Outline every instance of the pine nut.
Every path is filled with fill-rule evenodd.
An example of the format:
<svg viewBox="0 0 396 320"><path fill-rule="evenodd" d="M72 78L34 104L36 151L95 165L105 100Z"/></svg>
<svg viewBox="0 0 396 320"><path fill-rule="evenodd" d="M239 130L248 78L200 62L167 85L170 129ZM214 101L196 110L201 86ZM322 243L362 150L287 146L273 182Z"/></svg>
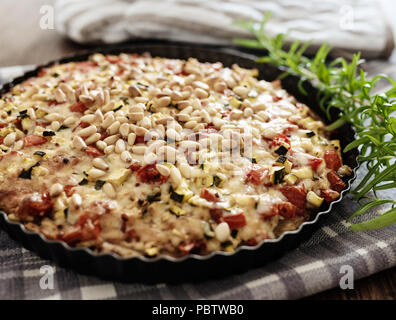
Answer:
<svg viewBox="0 0 396 320"><path fill-rule="evenodd" d="M127 163L131 162L132 160L132 155L127 151L123 151L121 154L121 160Z"/></svg>
<svg viewBox="0 0 396 320"><path fill-rule="evenodd" d="M241 97L242 98L246 98L249 92L250 92L249 88L242 86L238 86L233 88L234 93Z"/></svg>
<svg viewBox="0 0 396 320"><path fill-rule="evenodd" d="M191 176L191 171L190 166L186 163L181 163L179 167L181 174L186 178L190 178Z"/></svg>
<svg viewBox="0 0 396 320"><path fill-rule="evenodd" d="M92 125L90 126L85 128L79 131L78 132L77 134L82 137L85 137L90 136L95 133L97 132L97 130L96 126Z"/></svg>
<svg viewBox="0 0 396 320"><path fill-rule="evenodd" d="M122 124L127 123L128 121L128 119L124 116L118 116L117 115L116 120Z"/></svg>
<svg viewBox="0 0 396 320"><path fill-rule="evenodd" d="M79 136L75 136L73 139L73 144L76 149L81 150L85 149L87 146L83 139Z"/></svg>
<svg viewBox="0 0 396 320"><path fill-rule="evenodd" d="M140 92L139 88L134 85L131 85L128 89L129 93L133 99L134 98L140 96L141 96L141 92Z"/></svg>
<svg viewBox="0 0 396 320"><path fill-rule="evenodd" d="M208 92L200 88L196 88L194 91L194 93L199 99L203 99L208 97Z"/></svg>
<svg viewBox="0 0 396 320"><path fill-rule="evenodd" d="M87 173L90 178L96 179L102 177L106 174L106 172L102 170L94 168L91 168Z"/></svg>
<svg viewBox="0 0 396 320"><path fill-rule="evenodd" d="M147 151L147 147L145 146L132 146L132 152L136 154L143 154Z"/></svg>
<svg viewBox="0 0 396 320"><path fill-rule="evenodd" d="M27 114L31 120L36 120L36 116L35 112L33 108L29 108L27 111Z"/></svg>
<svg viewBox="0 0 396 320"><path fill-rule="evenodd" d="M115 146L113 145L109 145L111 146L106 146L108 147L104 148L103 152L106 154L110 154L114 152Z"/></svg>
<svg viewBox="0 0 396 320"><path fill-rule="evenodd" d="M24 144L23 140L20 140L15 143L13 148L15 149L13 150L21 150L23 147L23 142Z"/></svg>
<svg viewBox="0 0 396 320"><path fill-rule="evenodd" d="M129 108L129 112L132 113L143 113L145 109L145 108L144 104L140 103L137 104Z"/></svg>
<svg viewBox="0 0 396 320"><path fill-rule="evenodd" d="M241 119L241 118L243 114L244 113L240 110L233 110L230 115L230 119L237 120Z"/></svg>
<svg viewBox="0 0 396 320"><path fill-rule="evenodd" d="M245 108L244 113L244 117L245 117L247 118L252 116L253 115L253 111L252 109L248 107L249 108Z"/></svg>
<svg viewBox="0 0 396 320"><path fill-rule="evenodd" d="M167 122L172 122L173 120L173 118L169 116L170 117L166 117L156 120L155 123L157 124L161 124L165 125L169 123Z"/></svg>
<svg viewBox="0 0 396 320"><path fill-rule="evenodd" d="M66 96L62 90L59 89L61 88L56 88L58 89L54 90L54 95L55 99L57 102L58 103L62 103L66 101Z"/></svg>
<svg viewBox="0 0 396 320"><path fill-rule="evenodd" d="M166 131L167 138L172 140L175 141L180 141L181 139L180 134L175 130L171 128Z"/></svg>
<svg viewBox="0 0 396 320"><path fill-rule="evenodd" d="M107 144L103 141L100 140L96 142L96 146L101 150L104 150L107 146Z"/></svg>
<svg viewBox="0 0 396 320"><path fill-rule="evenodd" d="M51 113L49 114L48 114L44 117L46 120L51 122L56 121L60 121L64 119L65 118L61 115L57 113Z"/></svg>
<svg viewBox="0 0 396 320"><path fill-rule="evenodd" d="M225 82L223 81L220 81L216 82L214 86L214 90L217 92L222 93L227 89L227 86Z"/></svg>
<svg viewBox="0 0 396 320"><path fill-rule="evenodd" d="M215 233L216 239L220 241L220 242L224 242L228 240L230 236L230 230L229 226L226 222L222 222L218 225L217 225L215 229Z"/></svg>
<svg viewBox="0 0 396 320"><path fill-rule="evenodd" d="M188 121L185 125L184 124L185 128L189 129L193 129L197 124L197 122L195 121Z"/></svg>
<svg viewBox="0 0 396 320"><path fill-rule="evenodd" d="M85 140L85 143L88 145L92 144L96 142L101 139L101 134L99 133L94 133Z"/></svg>
<svg viewBox="0 0 396 320"><path fill-rule="evenodd" d="M103 89L99 89L97 93L95 94L94 95L94 101L96 105L102 106L104 104L105 100L104 94L102 90Z"/></svg>
<svg viewBox="0 0 396 320"><path fill-rule="evenodd" d="M118 140L116 141L118 142L116 142L114 151L117 153L121 154L126 148L124 140L120 139Z"/></svg>
<svg viewBox="0 0 396 320"><path fill-rule="evenodd" d="M142 127L136 127L135 132L137 136L143 136L147 133L149 132L146 128Z"/></svg>
<svg viewBox="0 0 396 320"><path fill-rule="evenodd" d="M116 196L116 192L112 184L108 182L106 182L103 186L102 188L106 195L110 198L115 198Z"/></svg>
<svg viewBox="0 0 396 320"><path fill-rule="evenodd" d="M148 117L144 117L141 122L140 125L145 128L148 129L152 128L151 127L151 121Z"/></svg>
<svg viewBox="0 0 396 320"><path fill-rule="evenodd" d="M164 145L165 145L165 141L161 140L157 140L159 141L152 141L148 142L150 143L148 148L147 151L149 152L153 152L157 153L158 149Z"/></svg>
<svg viewBox="0 0 396 320"><path fill-rule="evenodd" d="M200 143L193 141L187 140L180 142L180 147L181 145L182 149L187 149L193 151L200 147Z"/></svg>
<svg viewBox="0 0 396 320"><path fill-rule="evenodd" d="M173 187L176 188L180 185L182 181L182 177L180 172L178 168L174 167L170 169L170 179Z"/></svg>
<svg viewBox="0 0 396 320"><path fill-rule="evenodd" d="M147 152L149 153L144 154L144 158L143 159L146 165L147 164L152 164L156 162L158 158L157 155L151 152ZM138 154L137 156L139 156Z"/></svg>
<svg viewBox="0 0 396 320"><path fill-rule="evenodd" d="M136 138L136 134L134 133L129 133L128 138L128 143L131 147L135 142Z"/></svg>
<svg viewBox="0 0 396 320"><path fill-rule="evenodd" d="M198 88L199 88L206 91L209 90L209 86L205 83L200 81L194 81L192 84L193 87Z"/></svg>
<svg viewBox="0 0 396 320"><path fill-rule="evenodd" d="M135 113L130 113L129 116L130 120L137 122L138 121L142 120L144 118L144 114L143 112L139 113L141 112L138 113L134 112Z"/></svg>
<svg viewBox="0 0 396 320"><path fill-rule="evenodd" d="M104 118L104 117L100 109L99 109L97 110L96 111L94 115L96 120L97 121L101 123L103 122Z"/></svg>
<svg viewBox="0 0 396 320"><path fill-rule="evenodd" d="M169 176L170 174L170 169L168 167L161 164L156 164L156 168L161 175L165 176Z"/></svg>
<svg viewBox="0 0 396 320"><path fill-rule="evenodd" d="M71 117L66 118L63 122L64 125L66 126L70 126L76 123L78 119L74 117L71 116Z"/></svg>
<svg viewBox="0 0 396 320"><path fill-rule="evenodd" d="M86 122L91 123L95 121L95 115L91 114L87 114L89 115L85 115L82 117L80 119L81 122ZM100 111L99 108L98 110Z"/></svg>
<svg viewBox="0 0 396 320"><path fill-rule="evenodd" d="M110 125L107 129L108 130L106 130L108 134L112 135L118 133L119 131L120 126L120 122L118 121L116 121Z"/></svg>
<svg viewBox="0 0 396 320"><path fill-rule="evenodd" d="M61 125L59 121L55 121L51 123L51 129L54 131L58 131L61 126Z"/></svg>
<svg viewBox="0 0 396 320"><path fill-rule="evenodd" d="M156 99L157 106L160 108L163 108L168 106L171 102L171 98L169 96L166 96Z"/></svg>
<svg viewBox="0 0 396 320"><path fill-rule="evenodd" d="M63 190L63 186L61 184L57 183L56 183L54 184L50 187L50 188L49 192L51 197L55 197L61 194Z"/></svg>
<svg viewBox="0 0 396 320"><path fill-rule="evenodd" d="M7 146L11 146L15 142L16 138L16 133L14 132L10 132L12 133L9 133L6 137L3 142L3 144Z"/></svg>
<svg viewBox="0 0 396 320"><path fill-rule="evenodd" d="M115 135L113 135L109 136L103 140L107 145L111 145L115 143L117 143L115 142L119 139L119 135L117 134Z"/></svg>
<svg viewBox="0 0 396 320"><path fill-rule="evenodd" d="M106 163L104 159L97 157L98 158L94 158L92 161L93 166L99 169L103 170L107 170L109 169L109 165Z"/></svg>
<svg viewBox="0 0 396 320"><path fill-rule="evenodd" d="M129 133L130 127L128 123L123 123L120 127L119 131L120 133L123 137L127 137Z"/></svg>
<svg viewBox="0 0 396 320"><path fill-rule="evenodd" d="M81 95L80 94L79 99L83 104L88 106L92 105L93 101L94 103L94 98L90 97L92 96Z"/></svg>
<svg viewBox="0 0 396 320"><path fill-rule="evenodd" d="M68 84L62 83L59 85L59 89L63 91L63 92L66 96L67 100L72 103L74 103L76 100L75 90L71 88Z"/></svg>
<svg viewBox="0 0 396 320"><path fill-rule="evenodd" d="M160 155L164 156L164 157L167 161L168 162L175 163L177 151L175 148L168 146L163 146L159 148L157 153Z"/></svg>
<svg viewBox="0 0 396 320"><path fill-rule="evenodd" d="M74 193L71 198L71 201L74 206L78 208L79 207L82 205L82 199L80 195L76 193Z"/></svg>
<svg viewBox="0 0 396 320"><path fill-rule="evenodd" d="M105 129L106 129L112 125L115 120L114 116L115 115L111 114L107 116L102 123L102 127Z"/></svg>

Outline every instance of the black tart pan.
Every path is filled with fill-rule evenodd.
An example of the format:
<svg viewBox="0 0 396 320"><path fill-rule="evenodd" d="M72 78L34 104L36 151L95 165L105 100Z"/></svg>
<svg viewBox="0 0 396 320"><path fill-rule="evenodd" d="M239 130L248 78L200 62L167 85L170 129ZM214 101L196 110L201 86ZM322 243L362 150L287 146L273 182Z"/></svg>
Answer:
<svg viewBox="0 0 396 320"><path fill-rule="evenodd" d="M232 253L218 251L205 256L191 254L182 258L175 258L168 256L161 256L153 258L142 256L127 258L122 258L114 254L98 254L87 248L73 248L60 241L47 239L41 234L29 231L21 223L9 221L6 213L0 210L0 225L14 239L18 241L26 248L35 252L43 258L53 260L60 266L74 269L80 273L98 276L102 278L130 282L156 283L160 282L175 283L183 281L193 281L224 276L245 271L263 264L278 257L287 251L297 247L301 242L307 240L341 201L350 188L356 176L358 150L354 149L343 154L343 162L353 169L353 174L344 180L347 186L341 193L340 198L329 205L323 206L321 210L311 216L310 220L303 223L297 230L284 232L278 239L266 240L255 246L240 246ZM57 63L86 60L91 54L98 52L106 54L133 53L140 53L149 52L153 56L186 59L193 57L202 62L221 62L228 67L235 63L246 68L257 68L259 72L259 78L269 81L275 80L283 71L271 65L255 63L255 56L226 48L205 46L173 44L144 43L118 47L109 47L92 50L70 57L51 62L25 74L4 85L0 91L1 96L14 86L36 75L41 68ZM299 77L289 76L282 80L282 86L300 101L306 104L325 120L326 118L319 106L317 98L317 90L307 83L304 86L309 95L302 95L298 89ZM355 139L355 133L352 127L347 124L335 131L333 138L339 138L342 148Z"/></svg>

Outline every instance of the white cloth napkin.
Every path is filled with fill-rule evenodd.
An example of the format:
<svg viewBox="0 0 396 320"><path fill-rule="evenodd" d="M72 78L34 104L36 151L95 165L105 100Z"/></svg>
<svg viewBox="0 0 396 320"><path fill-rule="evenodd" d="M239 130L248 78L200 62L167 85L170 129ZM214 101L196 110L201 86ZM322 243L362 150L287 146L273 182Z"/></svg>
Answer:
<svg viewBox="0 0 396 320"><path fill-rule="evenodd" d="M281 0L274 1L266 0L160 0L58 0L56 4L56 16L57 30L80 43L90 43L94 42L113 43L139 38L152 38L205 43L230 44L233 37L248 37L248 33L232 23L238 20L248 20L261 21L264 13L269 10L272 14L267 30L271 34L290 31L289 39L313 40L313 45L317 46L325 42L336 48L348 51L362 51L365 57L388 57L393 49L393 36L377 0L319 0L303 1Z"/></svg>

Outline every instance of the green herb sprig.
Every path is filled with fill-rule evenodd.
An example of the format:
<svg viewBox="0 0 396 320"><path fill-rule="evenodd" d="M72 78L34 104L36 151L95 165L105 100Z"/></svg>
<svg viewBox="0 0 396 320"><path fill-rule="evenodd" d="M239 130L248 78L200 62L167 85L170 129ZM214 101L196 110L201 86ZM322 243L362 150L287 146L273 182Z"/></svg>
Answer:
<svg viewBox="0 0 396 320"><path fill-rule="evenodd" d="M307 94L303 86L304 81L308 81L319 90L319 98L320 106L331 121L330 110L334 108L339 109L340 117L329 126L328 130L333 130L347 123L352 124L356 131L358 139L346 146L342 152L346 152L356 147L360 148L359 162L366 165L368 173L352 192L361 206L348 220L365 213L370 209L386 204L391 204L390 208L374 219L352 225L349 229L356 230L367 230L380 228L396 223L396 201L379 199L376 191L396 188L396 119L394 115L396 108L396 81L385 75L379 75L369 78L360 65L365 61L360 58L360 53L354 54L350 62L341 57L328 62L329 53L331 49L327 44L323 44L311 59L304 55L311 42L303 44L298 40L294 42L286 49L285 41L286 35L282 33L272 37L268 36L265 31L265 27L270 15L266 14L260 25L255 22L244 21L235 23L252 33L256 39L235 39L235 43L244 47L262 49L266 50L268 54L257 59L257 62L272 64L285 71L281 78L291 74L300 77L299 89L303 94ZM388 82L390 89L381 93L373 93L380 80Z"/></svg>

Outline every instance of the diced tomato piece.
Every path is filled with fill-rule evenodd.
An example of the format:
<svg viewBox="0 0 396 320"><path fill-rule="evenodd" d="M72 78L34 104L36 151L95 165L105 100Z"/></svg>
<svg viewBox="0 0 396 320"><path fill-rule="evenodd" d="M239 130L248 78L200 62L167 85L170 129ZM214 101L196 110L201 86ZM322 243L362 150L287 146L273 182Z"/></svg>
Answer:
<svg viewBox="0 0 396 320"><path fill-rule="evenodd" d="M98 215L92 215L88 212L84 212L79 218L75 225L65 230L60 236L61 239L66 242L70 245L72 245L78 242L84 241L95 240L99 236L100 232L100 222L98 219Z"/></svg>
<svg viewBox="0 0 396 320"><path fill-rule="evenodd" d="M135 230L133 229L129 229L131 230L126 231L127 236L126 239L127 241L138 240L140 239Z"/></svg>
<svg viewBox="0 0 396 320"><path fill-rule="evenodd" d="M251 246L256 246L258 243L257 239L255 238L251 238L247 240L243 243L246 245Z"/></svg>
<svg viewBox="0 0 396 320"><path fill-rule="evenodd" d="M50 100L48 103L49 106L52 106L57 105L62 103L63 102L58 102L58 101L54 99L55 100Z"/></svg>
<svg viewBox="0 0 396 320"><path fill-rule="evenodd" d="M90 126L90 123L88 122L81 121L79 124L80 127L82 128L86 128Z"/></svg>
<svg viewBox="0 0 396 320"><path fill-rule="evenodd" d="M162 184L162 183L166 182L169 178L168 176L164 176L160 174L158 170L156 168L155 164L148 164L143 167L136 172L138 179L142 182L151 184L158 183Z"/></svg>
<svg viewBox="0 0 396 320"><path fill-rule="evenodd" d="M222 220L228 224L230 229L236 229L241 228L246 225L246 219L244 215L244 213L239 213L239 214L227 216L222 218Z"/></svg>
<svg viewBox="0 0 396 320"><path fill-rule="evenodd" d="M206 249L206 245L203 241L199 240L193 240L195 241L185 242L181 243L178 247L178 248L180 252L183 256L192 253L198 253L203 250Z"/></svg>
<svg viewBox="0 0 396 320"><path fill-rule="evenodd" d="M282 145L284 143L288 144L290 147L290 140L283 134L277 134L273 140L272 141L271 146L275 146Z"/></svg>
<svg viewBox="0 0 396 320"><path fill-rule="evenodd" d="M296 215L297 209L297 207L291 203L289 202L281 202L274 205L274 211L275 211L280 215L286 218L290 219L294 219Z"/></svg>
<svg viewBox="0 0 396 320"><path fill-rule="evenodd" d="M3 122L0 122L0 128L3 128L8 126L8 124Z"/></svg>
<svg viewBox="0 0 396 320"><path fill-rule="evenodd" d="M326 167L333 170L337 170L342 166L342 162L338 152L337 150L327 150L326 152L325 150L324 158L326 165Z"/></svg>
<svg viewBox="0 0 396 320"><path fill-rule="evenodd" d="M335 171L330 171L327 175L327 177L330 183L332 189L338 192L341 192L345 187L346 186L342 179L339 177Z"/></svg>
<svg viewBox="0 0 396 320"><path fill-rule="evenodd" d="M211 217L216 223L220 223L221 221L221 219L223 215L223 211L224 210L220 209L214 208L216 209L210 209L209 212Z"/></svg>
<svg viewBox="0 0 396 320"><path fill-rule="evenodd" d="M73 185L66 185L65 187L64 185L64 190L66 194L67 197L71 197L74 193L75 192L74 188L77 186Z"/></svg>
<svg viewBox="0 0 396 320"><path fill-rule="evenodd" d="M173 64L170 63L166 64L166 68L176 75L178 75L182 74L182 68L183 68L181 64L171 63Z"/></svg>
<svg viewBox="0 0 396 320"><path fill-rule="evenodd" d="M47 74L47 70L43 68L42 68L38 71L37 75L38 77L42 77L46 75Z"/></svg>
<svg viewBox="0 0 396 320"><path fill-rule="evenodd" d="M45 192L41 195L35 193L24 198L18 208L16 215L22 218L30 216L36 217L37 216L42 216L47 214L51 212L53 205L50 197L48 192Z"/></svg>
<svg viewBox="0 0 396 320"><path fill-rule="evenodd" d="M316 170L317 172L318 167L320 166L323 161L322 159L318 158L310 158L309 160L309 164L315 172Z"/></svg>
<svg viewBox="0 0 396 320"><path fill-rule="evenodd" d="M324 198L326 202L331 202L339 198L340 195L339 192L329 189L325 189L327 190L321 190L321 197L323 197Z"/></svg>
<svg viewBox="0 0 396 320"><path fill-rule="evenodd" d="M260 165L254 164L248 169L246 176L246 182L250 182L256 185L261 185L261 184L269 182L269 170L266 168L261 167Z"/></svg>
<svg viewBox="0 0 396 320"><path fill-rule="evenodd" d="M129 168L130 169L134 172L139 170L141 166L139 166L141 165L137 162L133 163Z"/></svg>
<svg viewBox="0 0 396 320"><path fill-rule="evenodd" d="M98 134L99 132L101 136L100 139L101 140L103 140L107 138L108 136L109 138L109 135L105 129L101 128L102 129L98 130Z"/></svg>
<svg viewBox="0 0 396 320"><path fill-rule="evenodd" d="M277 102L283 99L282 97L278 96L273 96L273 101L276 102Z"/></svg>
<svg viewBox="0 0 396 320"><path fill-rule="evenodd" d="M178 248L180 252L183 256L186 255L188 255L190 252L195 246L194 242L184 242L178 246Z"/></svg>
<svg viewBox="0 0 396 320"><path fill-rule="evenodd" d="M203 189L200 194L200 197L205 199L206 200L210 202L217 202L219 201L219 197L218 193L212 192L207 189Z"/></svg>
<svg viewBox="0 0 396 320"><path fill-rule="evenodd" d="M305 209L306 199L306 193L305 189L300 187L294 186L283 186L280 190L285 197L294 205L298 208L303 209Z"/></svg>
<svg viewBox="0 0 396 320"><path fill-rule="evenodd" d="M45 128L49 126L50 124L50 122L45 121L41 120L37 120L36 123L37 126L40 126Z"/></svg>
<svg viewBox="0 0 396 320"><path fill-rule="evenodd" d="M0 137L0 144L3 144L5 137Z"/></svg>
<svg viewBox="0 0 396 320"><path fill-rule="evenodd" d="M41 136L35 135L28 135L24 137L24 146L27 147L35 146L44 144L48 142L47 138Z"/></svg>
<svg viewBox="0 0 396 320"><path fill-rule="evenodd" d="M69 107L70 111L75 112L84 113L87 109L88 108L84 105L85 104L81 102L77 102L73 104Z"/></svg>
<svg viewBox="0 0 396 320"><path fill-rule="evenodd" d="M136 136L135 143L136 144L140 143L144 143L145 141L145 136L143 135L141 136Z"/></svg>
<svg viewBox="0 0 396 320"><path fill-rule="evenodd" d="M106 56L105 59L112 64L119 64L117 63L121 62L121 58L120 58L117 56Z"/></svg>
<svg viewBox="0 0 396 320"><path fill-rule="evenodd" d="M92 157L97 157L102 156L105 154L102 151L97 148L93 146L87 146L86 151L85 149L86 154Z"/></svg>

